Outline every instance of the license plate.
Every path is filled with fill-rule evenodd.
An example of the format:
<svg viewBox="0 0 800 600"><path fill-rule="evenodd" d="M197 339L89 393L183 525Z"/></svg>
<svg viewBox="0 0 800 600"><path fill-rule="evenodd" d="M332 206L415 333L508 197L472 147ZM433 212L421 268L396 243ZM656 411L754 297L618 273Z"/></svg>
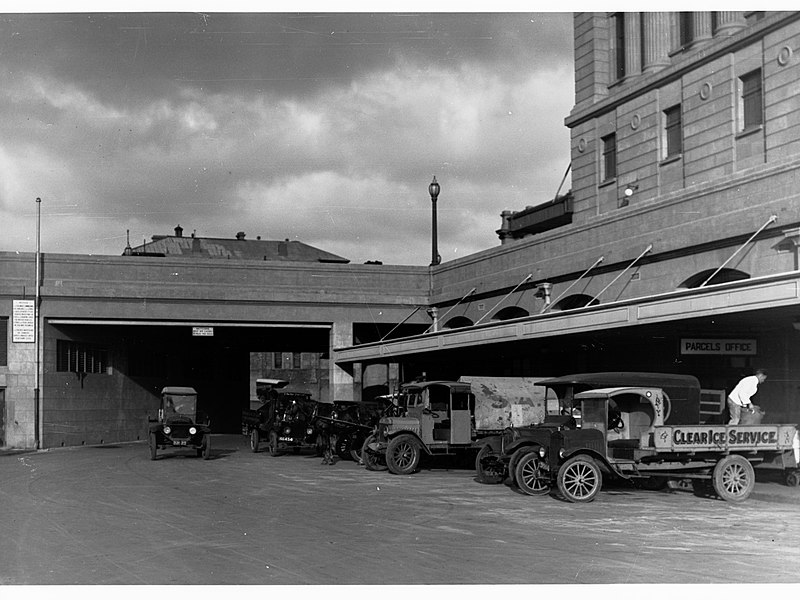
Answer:
<svg viewBox="0 0 800 600"><path fill-rule="evenodd" d="M279 441L283 441L290 442L294 441L293 438L289 437L279 437Z"/></svg>
<svg viewBox="0 0 800 600"><path fill-rule="evenodd" d="M183 441L182 440L178 441L173 441L173 445L176 446L183 446L187 445L187 441Z"/></svg>

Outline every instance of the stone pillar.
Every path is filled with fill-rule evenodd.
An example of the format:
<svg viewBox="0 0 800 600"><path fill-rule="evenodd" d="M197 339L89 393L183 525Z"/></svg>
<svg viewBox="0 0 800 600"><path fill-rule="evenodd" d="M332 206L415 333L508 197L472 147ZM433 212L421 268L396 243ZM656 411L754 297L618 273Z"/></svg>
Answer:
<svg viewBox="0 0 800 600"><path fill-rule="evenodd" d="M643 73L650 73L660 70L670 65L670 61L668 56L670 45L670 13L664 12L646 12L642 14L643 24L643 48L644 52Z"/></svg>
<svg viewBox="0 0 800 600"><path fill-rule="evenodd" d="M731 35L746 27L746 23L743 11L719 11L716 13L717 17L716 30L715 28L714 35L723 36Z"/></svg>
<svg viewBox="0 0 800 600"><path fill-rule="evenodd" d="M641 62L641 38L640 13L636 12L624 12L625 26L625 78L632 77L641 74L642 67Z"/></svg>
<svg viewBox="0 0 800 600"><path fill-rule="evenodd" d="M706 45L712 41L712 23L711 12L705 11L707 12L693 12L693 46L699 46Z"/></svg>
<svg viewBox="0 0 800 600"><path fill-rule="evenodd" d="M346 370L335 363L333 349L339 347L347 347L353 345L353 322L334 322L332 326L330 337L330 354L331 358L329 366L330 396L331 401L341 400L352 401L354 398L354 380L353 373Z"/></svg>

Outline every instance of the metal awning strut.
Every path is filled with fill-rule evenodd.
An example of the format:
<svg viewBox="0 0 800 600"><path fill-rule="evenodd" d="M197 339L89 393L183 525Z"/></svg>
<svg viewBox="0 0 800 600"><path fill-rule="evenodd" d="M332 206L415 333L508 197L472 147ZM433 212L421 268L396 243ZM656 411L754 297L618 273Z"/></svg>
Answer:
<svg viewBox="0 0 800 600"><path fill-rule="evenodd" d="M747 241L743 244L719 267L715 270L713 274L704 281L699 287L703 287L711 281L733 258L740 251L746 246L760 233L769 225L777 220L777 215L772 215Z"/></svg>
<svg viewBox="0 0 800 600"><path fill-rule="evenodd" d="M477 288L474 287L466 294L455 304L442 315L443 316L438 317L438 321L443 321L446 316L462 302L469 296L475 292ZM429 333L434 324L431 324L431 326L422 333Z"/></svg>
<svg viewBox="0 0 800 600"><path fill-rule="evenodd" d="M598 298L635 264L646 254L653 248L652 244L651 244L635 259L607 285L596 295L594 297L592 301L598 300Z"/></svg>
<svg viewBox="0 0 800 600"><path fill-rule="evenodd" d="M599 264L605 259L602 255L577 279L564 290L556 299L551 301L551 303L546 305L541 309L540 314L542 314L554 305L591 271Z"/></svg>
<svg viewBox="0 0 800 600"><path fill-rule="evenodd" d="M532 274L528 274L525 278L498 302L491 310L487 312L477 321L472 326L477 325L488 315L494 312L494 310L512 294L522 285L529 280L532 279Z"/></svg>

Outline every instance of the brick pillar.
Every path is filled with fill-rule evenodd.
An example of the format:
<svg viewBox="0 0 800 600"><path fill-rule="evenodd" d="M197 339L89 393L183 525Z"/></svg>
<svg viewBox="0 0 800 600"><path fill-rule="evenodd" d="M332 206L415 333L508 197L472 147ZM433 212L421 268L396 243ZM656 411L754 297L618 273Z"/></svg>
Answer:
<svg viewBox="0 0 800 600"><path fill-rule="evenodd" d="M352 401L354 398L354 380L353 373L349 372L336 364L334 360L333 348L353 346L353 322L334 322L332 326L330 338L330 352L331 358L329 368L330 394L329 396L331 401L338 400L347 400Z"/></svg>
<svg viewBox="0 0 800 600"><path fill-rule="evenodd" d="M716 12L717 18L716 30L714 31L714 35L723 36L731 35L744 28L746 24L743 11L720 11Z"/></svg>
<svg viewBox="0 0 800 600"><path fill-rule="evenodd" d="M670 65L668 53L670 45L670 13L662 12L647 12L642 14L644 39L642 39L644 54L643 72L648 73L660 70Z"/></svg>

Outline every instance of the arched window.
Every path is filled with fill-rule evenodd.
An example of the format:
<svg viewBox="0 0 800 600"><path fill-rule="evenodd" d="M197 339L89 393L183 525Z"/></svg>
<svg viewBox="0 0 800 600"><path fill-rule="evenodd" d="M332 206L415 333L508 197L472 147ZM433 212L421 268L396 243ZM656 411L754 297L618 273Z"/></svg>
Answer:
<svg viewBox="0 0 800 600"><path fill-rule="evenodd" d="M443 325L443 329L453 329L472 326L475 323L466 317L462 316L458 316L450 319Z"/></svg>
<svg viewBox="0 0 800 600"><path fill-rule="evenodd" d="M491 319L495 321L502 321L529 316L529 312L521 307L515 306L510 306L502 309L495 314Z"/></svg>
<svg viewBox="0 0 800 600"><path fill-rule="evenodd" d="M734 269L723 268L705 285L712 285L747 279L751 278L748 274ZM677 287L681 288L691 289L699 287L714 273L715 269L710 269L696 274L686 280Z"/></svg>
<svg viewBox="0 0 800 600"><path fill-rule="evenodd" d="M575 294L562 299L552 307L552 310L567 310L585 307L586 306L599 304L599 301L593 297L585 294Z"/></svg>

